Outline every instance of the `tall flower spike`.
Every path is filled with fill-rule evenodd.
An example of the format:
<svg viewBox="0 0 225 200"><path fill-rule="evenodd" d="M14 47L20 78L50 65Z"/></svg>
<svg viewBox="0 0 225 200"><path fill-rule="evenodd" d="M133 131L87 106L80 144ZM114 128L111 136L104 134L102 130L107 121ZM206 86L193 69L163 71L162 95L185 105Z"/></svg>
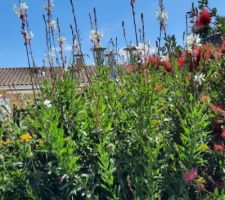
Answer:
<svg viewBox="0 0 225 200"><path fill-rule="evenodd" d="M27 3L23 2L21 2L18 8L15 3L13 7L14 12L18 17L22 19L23 18L26 16L26 10L30 7L28 7Z"/></svg>

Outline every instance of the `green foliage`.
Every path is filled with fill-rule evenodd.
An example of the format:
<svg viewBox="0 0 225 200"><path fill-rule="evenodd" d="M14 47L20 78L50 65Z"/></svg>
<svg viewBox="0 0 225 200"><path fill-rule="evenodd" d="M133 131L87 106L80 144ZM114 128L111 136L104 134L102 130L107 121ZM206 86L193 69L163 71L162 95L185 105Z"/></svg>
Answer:
<svg viewBox="0 0 225 200"><path fill-rule="evenodd" d="M144 72L137 70L130 74L122 71L116 79L110 78L110 71L107 67L103 67L98 70L97 77L93 79L88 87L79 90L73 73L67 72L63 79L56 80L53 85L46 83L42 93L38 97L37 105L31 105L27 108L28 114L20 118L18 123L14 123L10 116L1 126L0 160L1 164L0 189L1 199L89 199L122 199L126 200L137 199L200 199L207 198L215 192L215 197L222 198L222 190L207 182L216 175L213 169L217 169L223 178L223 163L220 157L209 149L212 136L210 129L210 121L212 117L209 111L209 105L200 101L200 97L208 92L212 99L221 98L216 91L223 81L222 74L220 79L214 79L212 75L222 67L222 61L220 64L212 62L210 71L205 68L206 79L212 77L200 87L194 80L196 73L190 74L185 70L178 70L168 73L160 69L154 69L149 66ZM183 174L193 168L197 170L197 178L188 183L183 180ZM200 192L196 189L199 184L210 185L208 191ZM216 162L217 168L206 168Z"/></svg>

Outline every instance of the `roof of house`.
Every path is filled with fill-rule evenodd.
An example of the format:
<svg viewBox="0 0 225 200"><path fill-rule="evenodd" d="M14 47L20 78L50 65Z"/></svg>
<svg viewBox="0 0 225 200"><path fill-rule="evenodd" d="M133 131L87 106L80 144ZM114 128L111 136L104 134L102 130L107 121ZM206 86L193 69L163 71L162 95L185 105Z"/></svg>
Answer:
<svg viewBox="0 0 225 200"><path fill-rule="evenodd" d="M63 68L61 67L56 67L52 68L48 67L43 68L43 67L32 68L28 68L22 67L24 68L0 68L0 86L5 86L14 87L19 86L32 85L32 83L37 84L39 84L42 80L46 79L50 81L51 77L57 76L58 77L62 76L63 72ZM90 76L96 75L96 68L92 66L88 67L85 67L81 70L74 70L75 74L78 79L79 83L87 83Z"/></svg>

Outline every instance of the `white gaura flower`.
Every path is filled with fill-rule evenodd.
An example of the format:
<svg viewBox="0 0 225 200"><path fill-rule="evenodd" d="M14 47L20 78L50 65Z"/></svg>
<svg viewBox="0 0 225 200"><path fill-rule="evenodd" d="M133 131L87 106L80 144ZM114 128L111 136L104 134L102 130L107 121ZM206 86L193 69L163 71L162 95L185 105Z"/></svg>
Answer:
<svg viewBox="0 0 225 200"><path fill-rule="evenodd" d="M13 7L14 12L19 18L23 15L24 15L26 11L29 7L28 7L27 3L23 2L21 2L18 8L15 3Z"/></svg>
<svg viewBox="0 0 225 200"><path fill-rule="evenodd" d="M30 43L31 40L33 39L34 35L32 31L27 32L29 31L26 31L22 32L22 34L24 38L25 39L27 44Z"/></svg>
<svg viewBox="0 0 225 200"><path fill-rule="evenodd" d="M19 4L21 5L20 6L21 10L25 10L24 11L28 9L29 8L27 4L28 3L23 2Z"/></svg>
<svg viewBox="0 0 225 200"><path fill-rule="evenodd" d="M193 44L194 45L201 46L201 39L199 35L198 34L194 34L192 33L188 35L186 39L186 42L188 51L192 51Z"/></svg>
<svg viewBox="0 0 225 200"><path fill-rule="evenodd" d="M46 100L45 99L44 104L47 108L51 108L52 105L50 100Z"/></svg>
<svg viewBox="0 0 225 200"><path fill-rule="evenodd" d="M57 27L57 22L54 20L53 20L49 23L49 27L53 29L56 29Z"/></svg>
<svg viewBox="0 0 225 200"><path fill-rule="evenodd" d="M48 0L46 0L48 1L43 4L43 8L48 11L53 9L51 8L54 7L54 2L55 1L51 0L50 1L49 3Z"/></svg>
<svg viewBox="0 0 225 200"><path fill-rule="evenodd" d="M205 80L205 76L202 72L201 74L197 75L194 76L194 80L200 87L202 85Z"/></svg>
<svg viewBox="0 0 225 200"><path fill-rule="evenodd" d="M90 37L89 37L94 44L94 45L98 46L101 44L99 44L102 37L104 36L102 32L94 30L91 30L91 32Z"/></svg>
<svg viewBox="0 0 225 200"><path fill-rule="evenodd" d="M165 23L168 19L168 12L165 10L161 10L163 11L156 11L156 19L160 21L161 22Z"/></svg>
<svg viewBox="0 0 225 200"><path fill-rule="evenodd" d="M29 39L32 39L34 36L33 32L31 30L28 34Z"/></svg>
<svg viewBox="0 0 225 200"><path fill-rule="evenodd" d="M137 47L136 47L138 51L139 52L143 53L146 52L144 53L149 52L150 48L150 44L149 43L145 44L147 43L143 44L145 43L139 43Z"/></svg>
<svg viewBox="0 0 225 200"><path fill-rule="evenodd" d="M64 36L60 36L58 39L58 43L61 45L63 45L65 43L66 39Z"/></svg>

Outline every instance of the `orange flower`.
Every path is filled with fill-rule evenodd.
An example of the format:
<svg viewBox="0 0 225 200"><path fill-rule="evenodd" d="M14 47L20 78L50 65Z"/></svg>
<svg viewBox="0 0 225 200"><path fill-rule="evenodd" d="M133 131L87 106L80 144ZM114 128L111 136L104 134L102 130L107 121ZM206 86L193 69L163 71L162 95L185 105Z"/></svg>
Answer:
<svg viewBox="0 0 225 200"><path fill-rule="evenodd" d="M200 97L201 102L206 103L204 104L209 104L210 102L210 97L206 95L204 95Z"/></svg>
<svg viewBox="0 0 225 200"><path fill-rule="evenodd" d="M27 143L28 142L32 139L32 136L28 133L29 134L25 134L21 136L20 135L20 140L23 142Z"/></svg>

